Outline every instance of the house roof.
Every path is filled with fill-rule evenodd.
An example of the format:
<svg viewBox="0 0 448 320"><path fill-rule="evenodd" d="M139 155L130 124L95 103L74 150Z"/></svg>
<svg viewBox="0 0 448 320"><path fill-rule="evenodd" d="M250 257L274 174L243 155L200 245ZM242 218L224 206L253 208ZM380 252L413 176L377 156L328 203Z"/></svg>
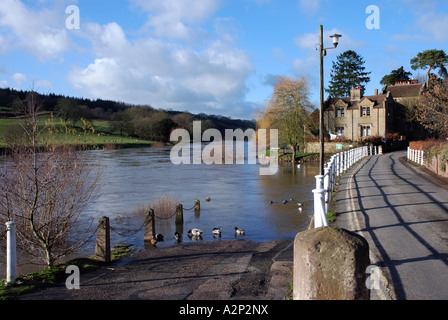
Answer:
<svg viewBox="0 0 448 320"><path fill-rule="evenodd" d="M358 109L360 104L364 99L368 99L374 103L373 107L376 108L382 108L383 106L383 102L388 99L386 94L380 94L382 95L366 96L362 97L361 100L351 100L350 97L334 98L327 99L326 104L326 108L324 109L330 111L334 111L333 107L337 102L341 100L346 104L348 105L346 109Z"/></svg>
<svg viewBox="0 0 448 320"><path fill-rule="evenodd" d="M393 98L415 97L418 97L425 86L425 83L419 83L415 84L405 84L391 85L386 87L384 91L389 91L392 95Z"/></svg>

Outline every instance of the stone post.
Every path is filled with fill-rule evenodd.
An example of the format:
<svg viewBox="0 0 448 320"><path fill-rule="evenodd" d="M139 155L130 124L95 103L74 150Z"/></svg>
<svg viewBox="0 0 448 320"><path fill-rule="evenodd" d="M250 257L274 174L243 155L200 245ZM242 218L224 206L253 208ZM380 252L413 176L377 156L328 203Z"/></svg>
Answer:
<svg viewBox="0 0 448 320"><path fill-rule="evenodd" d="M149 209L146 215L145 221L144 238L144 242L149 242L155 235L155 220L154 209Z"/></svg>
<svg viewBox="0 0 448 320"><path fill-rule="evenodd" d="M369 253L369 246L366 240L362 237L346 230L329 227L323 227L302 232L297 235L294 242L293 300L368 300L371 296L366 284L368 277L366 271L370 264Z"/></svg>
<svg viewBox="0 0 448 320"><path fill-rule="evenodd" d="M7 277L6 279L7 283L14 283L17 278L17 265L16 242L16 223L11 221L6 223L7 237Z"/></svg>
<svg viewBox="0 0 448 320"><path fill-rule="evenodd" d="M110 223L108 217L101 217L98 221L97 238L96 242L95 255L95 259L106 262L110 262L111 258L110 237Z"/></svg>

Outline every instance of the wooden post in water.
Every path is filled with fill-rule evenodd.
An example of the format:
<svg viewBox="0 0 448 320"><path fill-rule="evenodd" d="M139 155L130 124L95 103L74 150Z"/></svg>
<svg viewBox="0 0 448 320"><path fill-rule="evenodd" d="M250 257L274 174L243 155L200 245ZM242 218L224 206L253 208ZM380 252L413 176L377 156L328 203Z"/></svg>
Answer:
<svg viewBox="0 0 448 320"><path fill-rule="evenodd" d="M195 200L194 205L195 216L199 216L200 214L200 200Z"/></svg>
<svg viewBox="0 0 448 320"><path fill-rule="evenodd" d="M183 206L182 204L178 204L176 207L175 220L176 230L179 234L183 234L183 225L184 221L183 214Z"/></svg>
<svg viewBox="0 0 448 320"><path fill-rule="evenodd" d="M110 239L110 223L108 217L101 217L98 221L97 238L96 242L95 255L95 259L106 262L110 262L111 258Z"/></svg>
<svg viewBox="0 0 448 320"><path fill-rule="evenodd" d="M154 209L149 209L147 213L146 214L145 223L144 238L144 242L150 242L151 240L155 235L155 220Z"/></svg>

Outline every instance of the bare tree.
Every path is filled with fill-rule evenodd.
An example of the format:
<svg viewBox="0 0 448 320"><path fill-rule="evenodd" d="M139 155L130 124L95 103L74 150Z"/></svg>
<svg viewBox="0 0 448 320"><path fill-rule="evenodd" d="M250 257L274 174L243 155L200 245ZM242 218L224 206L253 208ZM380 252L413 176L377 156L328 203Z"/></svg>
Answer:
<svg viewBox="0 0 448 320"><path fill-rule="evenodd" d="M420 97L417 109L417 119L425 129L429 130L433 135L445 140L448 136L448 89L443 81L435 75L430 75L430 79L428 89Z"/></svg>
<svg viewBox="0 0 448 320"><path fill-rule="evenodd" d="M63 144L51 139L51 125L38 120L38 114L40 103L36 101L37 93L31 92L28 96L24 105L29 116L21 124L23 137L10 141L8 153L0 169L0 224L9 221L15 221L17 225L17 239L18 249L33 257L45 262L50 267L60 258L76 251L94 234L89 228L93 221L83 215L86 205L91 201L100 176L100 170L96 170L95 166L87 161L87 153L78 151Z"/></svg>
<svg viewBox="0 0 448 320"><path fill-rule="evenodd" d="M295 160L297 146L304 146L304 142L309 131L306 129L309 124L309 116L312 110L312 106L309 100L309 93L307 83L305 79L297 79L280 76L274 86L274 91L266 108L260 115L257 120L257 124L258 128L267 128L267 127L279 129L279 137L282 143L285 143L291 146L293 150L293 163Z"/></svg>

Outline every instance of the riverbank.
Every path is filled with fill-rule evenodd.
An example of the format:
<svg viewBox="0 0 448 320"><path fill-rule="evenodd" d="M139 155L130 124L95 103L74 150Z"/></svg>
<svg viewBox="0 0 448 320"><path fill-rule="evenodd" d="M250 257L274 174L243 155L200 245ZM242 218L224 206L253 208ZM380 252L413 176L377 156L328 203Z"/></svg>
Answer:
<svg viewBox="0 0 448 320"><path fill-rule="evenodd" d="M233 240L209 242L187 243L164 248L152 248L135 253L127 258L80 275L80 290L67 290L64 280L51 287L19 296L16 300L201 300L284 300L291 296L290 287L292 282L293 240L281 240L258 243L246 240Z"/></svg>

